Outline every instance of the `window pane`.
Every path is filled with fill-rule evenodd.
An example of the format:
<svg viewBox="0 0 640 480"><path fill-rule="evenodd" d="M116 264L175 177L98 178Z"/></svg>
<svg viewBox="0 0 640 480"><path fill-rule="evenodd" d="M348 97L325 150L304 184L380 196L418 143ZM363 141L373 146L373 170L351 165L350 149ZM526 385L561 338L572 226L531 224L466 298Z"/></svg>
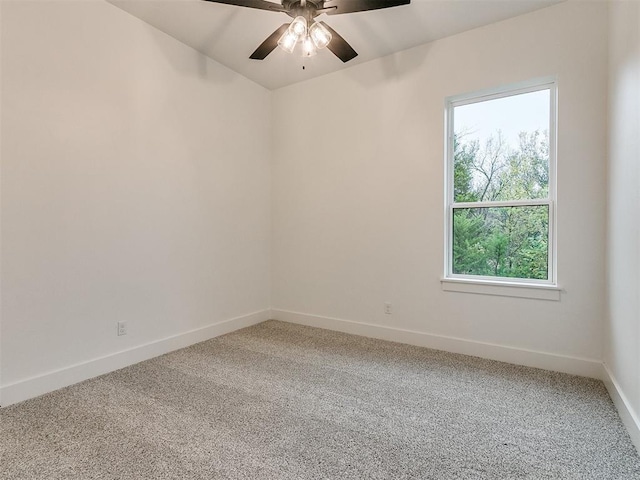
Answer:
<svg viewBox="0 0 640 480"><path fill-rule="evenodd" d="M453 109L454 133L454 202L504 201L548 198L549 168L549 142L550 90L546 89L529 93L521 94L459 106Z"/></svg>
<svg viewBox="0 0 640 480"><path fill-rule="evenodd" d="M548 279L548 242L549 208L547 204L537 206L524 206L481 208L454 208L453 213L453 274L459 274L544 280Z"/></svg>

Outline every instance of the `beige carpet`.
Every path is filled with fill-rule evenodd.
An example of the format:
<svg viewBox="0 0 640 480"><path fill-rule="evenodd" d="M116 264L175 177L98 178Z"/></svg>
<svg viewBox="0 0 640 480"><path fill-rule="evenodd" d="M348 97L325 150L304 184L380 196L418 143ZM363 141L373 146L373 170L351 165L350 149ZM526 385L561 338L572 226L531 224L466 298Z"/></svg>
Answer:
<svg viewBox="0 0 640 480"><path fill-rule="evenodd" d="M601 382L598 381L278 322L270 321L13 406L0 410L0 479L408 479L640 479L640 460Z"/></svg>

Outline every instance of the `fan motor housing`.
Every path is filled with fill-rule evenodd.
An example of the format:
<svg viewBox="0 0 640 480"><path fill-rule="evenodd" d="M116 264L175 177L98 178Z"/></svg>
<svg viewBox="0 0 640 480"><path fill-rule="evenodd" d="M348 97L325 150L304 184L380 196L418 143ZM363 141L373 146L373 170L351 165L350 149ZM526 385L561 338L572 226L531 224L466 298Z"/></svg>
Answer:
<svg viewBox="0 0 640 480"><path fill-rule="evenodd" d="M324 0L320 1L307 0L303 7L301 0L282 0L282 7L287 10L286 12L290 17L295 18L299 16L302 16L308 20L315 18L318 15L317 10L323 8Z"/></svg>

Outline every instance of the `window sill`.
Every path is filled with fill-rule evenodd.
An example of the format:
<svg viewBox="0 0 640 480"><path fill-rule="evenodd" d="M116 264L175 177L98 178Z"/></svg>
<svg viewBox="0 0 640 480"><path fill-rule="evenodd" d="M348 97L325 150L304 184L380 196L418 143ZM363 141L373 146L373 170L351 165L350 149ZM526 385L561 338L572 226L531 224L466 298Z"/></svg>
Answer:
<svg viewBox="0 0 640 480"><path fill-rule="evenodd" d="M490 295L514 297L543 300L556 301L560 300L562 289L555 285L549 285L518 283L513 283L485 280L443 278L441 281L443 291Z"/></svg>

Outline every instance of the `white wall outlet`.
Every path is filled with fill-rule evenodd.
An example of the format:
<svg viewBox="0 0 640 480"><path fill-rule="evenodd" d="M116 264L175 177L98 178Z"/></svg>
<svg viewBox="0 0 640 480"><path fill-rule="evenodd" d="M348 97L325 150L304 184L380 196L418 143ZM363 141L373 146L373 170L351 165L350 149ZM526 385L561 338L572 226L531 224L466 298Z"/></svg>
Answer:
<svg viewBox="0 0 640 480"><path fill-rule="evenodd" d="M388 315L391 315L392 313L392 304L389 302L385 302L384 305L384 313Z"/></svg>
<svg viewBox="0 0 640 480"><path fill-rule="evenodd" d="M127 334L127 323L123 321L119 321L118 323L117 321L117 334L118 336L122 336Z"/></svg>

